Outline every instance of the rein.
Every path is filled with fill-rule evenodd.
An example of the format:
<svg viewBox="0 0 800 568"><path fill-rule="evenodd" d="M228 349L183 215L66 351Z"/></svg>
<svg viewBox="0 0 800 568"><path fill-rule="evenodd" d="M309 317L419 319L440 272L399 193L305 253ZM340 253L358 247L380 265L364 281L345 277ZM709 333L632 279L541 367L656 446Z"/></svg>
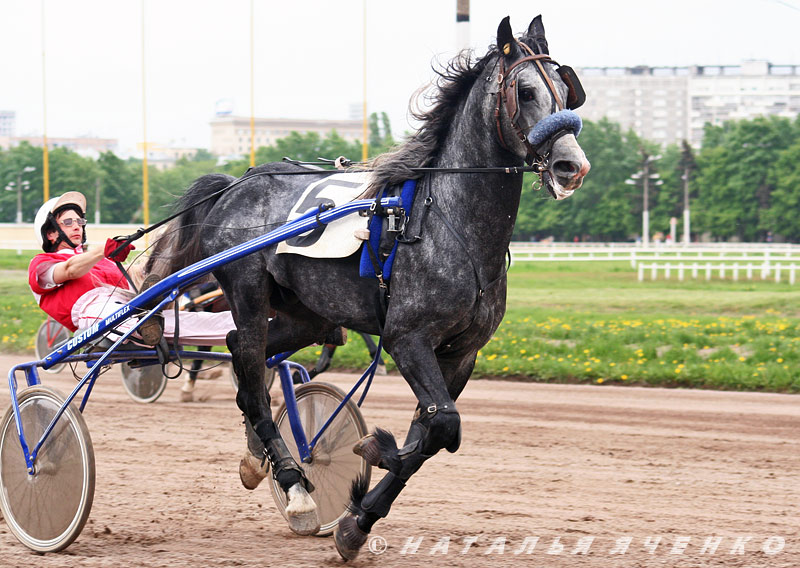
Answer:
<svg viewBox="0 0 800 568"><path fill-rule="evenodd" d="M367 173L375 170L354 168L345 170L320 170L265 172L246 173L242 177L238 178L225 187L209 195L187 207L146 228L140 228L133 234L115 238L120 244L111 254L112 256L129 244L141 238L145 235L193 209L197 206L218 196L249 179L262 176L303 175L331 175L341 173ZM540 165L535 164L531 166L523 166L444 168L429 167L409 168L411 172L420 174L433 173L474 174L522 174L531 172L541 175L542 170ZM300 166L315 165L329 165L331 162L300 162L292 160L288 162Z"/></svg>

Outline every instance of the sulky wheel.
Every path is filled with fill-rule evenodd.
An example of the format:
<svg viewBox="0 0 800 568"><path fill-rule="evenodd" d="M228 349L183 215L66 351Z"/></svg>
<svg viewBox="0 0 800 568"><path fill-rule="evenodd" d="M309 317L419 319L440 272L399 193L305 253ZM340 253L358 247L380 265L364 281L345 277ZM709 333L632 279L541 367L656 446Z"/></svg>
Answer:
<svg viewBox="0 0 800 568"><path fill-rule="evenodd" d="M51 318L48 317L39 327L36 334L35 349L35 353L38 360L41 360L57 348L63 343L70 339L71 335L70 331L65 327ZM62 363L44 370L49 373L57 373L66 365Z"/></svg>
<svg viewBox="0 0 800 568"><path fill-rule="evenodd" d="M277 367L271 369L267 368L265 372L265 384L267 392L269 392L273 385L278 375L278 371ZM238 392L239 384L238 377L235 373L232 362L229 369L231 382L235 390Z"/></svg>
<svg viewBox="0 0 800 568"><path fill-rule="evenodd" d="M315 488L311 495L317 505L320 524L319 536L326 536L331 534L342 516L346 514L350 499L350 491L354 480L360 475L368 482L371 468L361 457L353 453L353 447L368 431L361 413L354 401L350 399L315 445L310 463L300 462L285 404L278 411L275 421L282 437L293 456ZM309 443L346 396L339 388L329 384L313 382L297 386L295 390L299 416ZM272 493L279 510L286 517L285 509L287 505L286 495L275 480L270 475Z"/></svg>
<svg viewBox="0 0 800 568"><path fill-rule="evenodd" d="M27 547L38 552L49 552L63 550L79 535L90 513L95 488L95 466L93 448L86 424L76 404L68 407L39 451L32 476L28 473L11 405L0 423L0 509L12 533ZM37 386L22 391L18 396L23 430L29 447L33 448L65 400L64 396L47 387Z"/></svg>
<svg viewBox="0 0 800 568"><path fill-rule="evenodd" d="M128 394L134 401L142 403L151 403L157 400L161 395L165 389L168 378L163 374L161 365L150 365L134 368L126 363L121 366L123 386Z"/></svg>

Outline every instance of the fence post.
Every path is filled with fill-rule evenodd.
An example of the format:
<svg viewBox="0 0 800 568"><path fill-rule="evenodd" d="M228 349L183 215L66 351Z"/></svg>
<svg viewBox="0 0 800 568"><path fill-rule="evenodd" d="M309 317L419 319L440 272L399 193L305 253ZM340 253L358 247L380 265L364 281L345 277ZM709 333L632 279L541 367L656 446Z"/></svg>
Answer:
<svg viewBox="0 0 800 568"><path fill-rule="evenodd" d="M753 276L753 268L752 263L748 262L747 267L747 278L748 280L752 280Z"/></svg>
<svg viewBox="0 0 800 568"><path fill-rule="evenodd" d="M739 266L738 262L735 262L732 269L733 273L733 279L734 281L738 281Z"/></svg>
<svg viewBox="0 0 800 568"><path fill-rule="evenodd" d="M670 274L671 264L668 262L667 261L664 265L665 269L665 279L669 280L668 279L670 278Z"/></svg>
<svg viewBox="0 0 800 568"><path fill-rule="evenodd" d="M706 280L709 281L710 281L711 277L711 264L712 263L708 262L706 264Z"/></svg>
<svg viewBox="0 0 800 568"><path fill-rule="evenodd" d="M789 281L791 285L795 285L795 268L796 268L794 263L792 263L790 269L790 274Z"/></svg>
<svg viewBox="0 0 800 568"><path fill-rule="evenodd" d="M723 279L724 281L725 275L725 266L726 265L722 264L720 266L720 279Z"/></svg>
<svg viewBox="0 0 800 568"><path fill-rule="evenodd" d="M644 266L641 262L638 267L638 281L642 283L644 276Z"/></svg>
<svg viewBox="0 0 800 568"><path fill-rule="evenodd" d="M778 283L780 282L780 274L782 266L783 265L775 263L775 282Z"/></svg>
<svg viewBox="0 0 800 568"><path fill-rule="evenodd" d="M657 268L658 266L656 262L651 263L651 280L655 280L657 277Z"/></svg>
<svg viewBox="0 0 800 568"><path fill-rule="evenodd" d="M684 279L684 265L682 261L678 266L678 277L679 281L683 281Z"/></svg>

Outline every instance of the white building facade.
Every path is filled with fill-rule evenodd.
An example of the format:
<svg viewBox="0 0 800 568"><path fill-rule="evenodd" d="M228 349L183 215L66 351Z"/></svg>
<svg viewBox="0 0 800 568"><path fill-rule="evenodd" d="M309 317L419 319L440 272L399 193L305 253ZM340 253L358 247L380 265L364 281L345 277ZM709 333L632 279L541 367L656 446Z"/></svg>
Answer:
<svg viewBox="0 0 800 568"><path fill-rule="evenodd" d="M764 61L747 61L739 65L723 66L659 67L611 67L578 69L578 73L587 93L587 102L578 111L584 118L595 121L605 117L620 124L624 132L631 129L643 138L664 145L688 140L695 148L701 146L704 124L720 125L726 121L773 115L794 118L800 113L800 65L774 65Z"/></svg>
<svg viewBox="0 0 800 568"><path fill-rule="evenodd" d="M363 124L361 120L317 120L254 118L255 148L273 145L278 139L286 137L293 131L303 134L314 131L323 137L335 130L340 136L349 142L363 139ZM251 142L251 131L250 118L226 115L215 117L211 122L211 153L224 157L243 156L249 154Z"/></svg>

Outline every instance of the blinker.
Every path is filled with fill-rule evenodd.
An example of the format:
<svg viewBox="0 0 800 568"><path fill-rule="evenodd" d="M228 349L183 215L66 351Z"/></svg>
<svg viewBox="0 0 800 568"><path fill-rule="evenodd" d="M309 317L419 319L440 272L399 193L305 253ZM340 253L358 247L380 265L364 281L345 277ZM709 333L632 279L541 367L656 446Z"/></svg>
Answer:
<svg viewBox="0 0 800 568"><path fill-rule="evenodd" d="M586 99L585 92L577 75L571 67L567 66L559 66L557 70L560 76L568 88L568 94L566 104L567 109L573 110L583 105Z"/></svg>

